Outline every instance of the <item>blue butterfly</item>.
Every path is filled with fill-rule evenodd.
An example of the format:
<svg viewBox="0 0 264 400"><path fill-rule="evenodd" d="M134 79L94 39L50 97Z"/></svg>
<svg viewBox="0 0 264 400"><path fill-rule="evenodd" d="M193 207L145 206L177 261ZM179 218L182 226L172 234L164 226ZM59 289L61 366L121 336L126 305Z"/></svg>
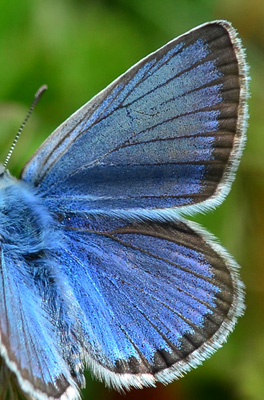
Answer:
<svg viewBox="0 0 264 400"><path fill-rule="evenodd" d="M0 324L1 376L14 376L25 396L39 400L79 400L79 389L85 385L84 368L88 367L95 376L116 389L135 387L154 386L156 382L168 383L200 364L223 344L244 308L243 287L238 275L238 266L231 256L217 243L211 235L196 224L185 219L183 215L212 209L223 201L230 189L244 144L247 116L247 70L241 44L229 21L215 21L200 26L173 40L135 65L64 122L42 145L24 168L18 181L4 167L0 168L1 271L0 278Z"/></svg>

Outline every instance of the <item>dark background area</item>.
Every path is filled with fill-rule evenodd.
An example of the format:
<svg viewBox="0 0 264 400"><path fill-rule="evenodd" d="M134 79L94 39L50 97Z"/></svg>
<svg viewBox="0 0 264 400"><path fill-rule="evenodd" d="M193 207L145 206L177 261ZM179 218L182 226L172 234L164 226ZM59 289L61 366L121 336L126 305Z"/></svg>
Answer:
<svg viewBox="0 0 264 400"><path fill-rule="evenodd" d="M175 400L262 400L264 396L264 225L263 215L264 195L264 2L260 0L187 0L183 1L119 0L92 1L76 0L41 1L31 0L10 0L0 4L0 160L3 162L18 128L24 117L36 91L41 84L46 83L50 88L37 107L21 138L9 163L9 170L16 176L23 165L47 136L72 113L138 60L180 34L202 23L216 19L229 19L239 33L246 51L251 76L249 108L250 116L247 143L232 191L224 203L216 211L194 218L217 236L221 242L242 266L241 275L246 287L246 312L223 348L197 369L189 373L183 378L165 387L160 385L155 389L133 390L125 397L109 389L105 389L103 384L91 379L87 372L87 389L83 391L83 399L128 400Z"/></svg>

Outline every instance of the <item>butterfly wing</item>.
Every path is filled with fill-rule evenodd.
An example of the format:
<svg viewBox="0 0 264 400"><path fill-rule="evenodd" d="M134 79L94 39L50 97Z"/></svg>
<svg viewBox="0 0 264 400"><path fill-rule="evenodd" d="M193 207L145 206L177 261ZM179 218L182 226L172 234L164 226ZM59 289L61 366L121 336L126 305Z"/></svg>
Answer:
<svg viewBox="0 0 264 400"><path fill-rule="evenodd" d="M245 100L246 92L245 63L240 44L232 27L227 22L217 21L200 27L176 39L138 63L61 125L45 142L22 171L21 178L37 187L45 206L57 219L57 226L63 238L63 243L55 256L58 269L67 277L82 312L79 320L86 338L82 344L86 360L98 377L119 388L154 384L155 380L168 382L199 363L221 345L243 309L242 290L232 258L205 233L193 224L179 218L179 211L193 211L215 206L228 192L243 144L246 112ZM174 222L161 222L161 217L174 217ZM141 220L147 216L148 222Z"/></svg>
<svg viewBox="0 0 264 400"><path fill-rule="evenodd" d="M0 322L1 354L10 370L14 372L19 383L24 392L39 400L72 399L77 399L78 391L67 364L62 357L58 344L53 338L58 336L55 328L51 321L50 314L43 309L41 298L34 290L36 286L29 267L25 262L23 256L19 257L11 251L10 246L1 243L1 257L0 280L1 295L0 310L1 318ZM1 369L1 375L4 367L2 364Z"/></svg>
<svg viewBox="0 0 264 400"><path fill-rule="evenodd" d="M199 364L221 346L243 309L242 285L238 279L236 265L229 255L195 224L182 220L171 222L145 222L129 223L113 217L95 217L86 222L81 218L71 217L61 221L67 236L58 256L57 264L63 264L65 273L71 281L73 291L86 317L83 321L83 326L87 339L85 346L86 360L96 376L105 380L107 384L119 388L133 386L153 385L155 381L167 383Z"/></svg>
<svg viewBox="0 0 264 400"><path fill-rule="evenodd" d="M53 210L58 208L67 210L105 212L116 211L131 215L135 211L150 218L158 215L156 209L167 208L162 212L167 216L173 216L173 210L184 208L185 212L214 206L225 196L229 189L241 150L244 130L246 85L244 56L234 30L227 22L220 21L204 25L174 40L138 63L69 118L47 139L23 170L21 178L34 183L50 202L50 206Z"/></svg>

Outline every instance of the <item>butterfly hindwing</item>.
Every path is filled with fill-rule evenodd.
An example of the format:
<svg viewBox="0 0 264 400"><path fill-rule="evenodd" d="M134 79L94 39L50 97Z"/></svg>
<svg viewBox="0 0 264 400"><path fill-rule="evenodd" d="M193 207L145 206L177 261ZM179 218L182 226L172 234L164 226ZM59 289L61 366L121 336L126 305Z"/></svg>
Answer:
<svg viewBox="0 0 264 400"><path fill-rule="evenodd" d="M86 338L85 349L87 353L87 361L96 375L115 387L141 386L154 384L155 380L166 383L198 364L221 345L232 328L237 316L241 314L242 287L237 278L237 266L221 247L215 244L209 234L204 233L193 223L182 220L171 222L142 222L130 223L107 217L90 218L88 222L73 216L62 221L66 235L64 247L60 252L58 260L63 263L65 274L70 276L73 290L86 318L83 322Z"/></svg>
<svg viewBox="0 0 264 400"><path fill-rule="evenodd" d="M46 399L46 394L50 400L58 398L66 394L77 397L78 391L70 373L69 367L63 359L57 341L54 341L54 337L58 337L56 331L50 320L50 315L43 310L41 303L41 299L38 294L33 292L34 284L34 280L27 270L29 265L23 264L23 258L10 257L8 247L3 246L1 249L1 273L0 277L1 297L0 309L1 315L0 331L1 337L1 353L11 371L15 373L22 389L27 393L33 394L34 393L38 394L38 399ZM16 284L19 280L20 284Z"/></svg>
<svg viewBox="0 0 264 400"><path fill-rule="evenodd" d="M169 210L185 206L200 205L212 206L226 194L232 178L232 171L236 166L242 143L243 122L245 114L245 65L241 49L232 27L227 22L215 22L198 28L174 40L138 63L73 115L50 136L23 171L22 178L35 183L50 202L50 207L83 211L107 212L114 210L130 213L132 209L150 218L148 210L167 208L167 215L171 215Z"/></svg>

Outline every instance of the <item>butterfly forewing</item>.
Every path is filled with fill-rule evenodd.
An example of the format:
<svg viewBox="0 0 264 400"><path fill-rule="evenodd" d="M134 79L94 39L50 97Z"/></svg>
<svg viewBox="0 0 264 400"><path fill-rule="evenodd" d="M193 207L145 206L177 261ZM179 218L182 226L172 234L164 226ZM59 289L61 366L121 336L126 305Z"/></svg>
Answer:
<svg viewBox="0 0 264 400"><path fill-rule="evenodd" d="M242 54L233 29L229 24L217 22L205 25L169 43L137 64L82 108L56 130L37 152L23 172L22 178L31 181L41 189L52 203L51 208L63 207L83 211L108 212L112 210L138 210L150 217L156 215L145 211L160 208L176 208L198 204L214 205L227 191L242 143L242 121L244 117L245 68Z"/></svg>

